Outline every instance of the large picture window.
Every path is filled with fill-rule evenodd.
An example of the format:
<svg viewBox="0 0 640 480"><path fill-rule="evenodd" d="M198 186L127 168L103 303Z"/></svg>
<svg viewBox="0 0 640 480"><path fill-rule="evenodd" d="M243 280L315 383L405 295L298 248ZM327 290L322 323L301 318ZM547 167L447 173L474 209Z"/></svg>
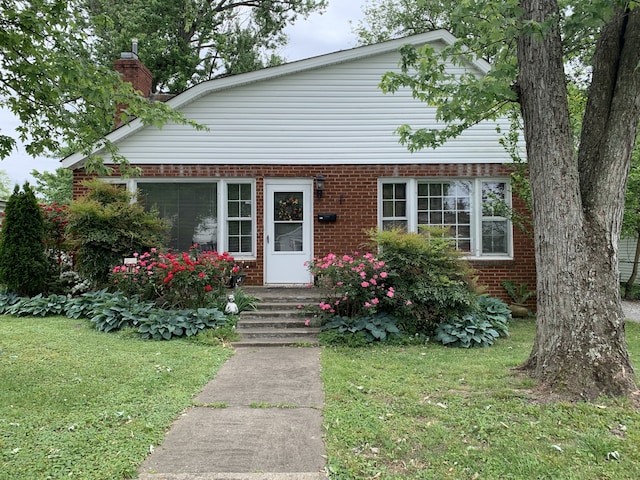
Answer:
<svg viewBox="0 0 640 480"><path fill-rule="evenodd" d="M135 183L138 193L138 198L146 209L157 209L159 213L171 226L169 242L169 247L181 251L186 251L194 244L198 244L201 249L223 251L227 251L237 257L255 257L254 204L254 187L252 182L238 182L223 180L204 182L150 181L140 180Z"/></svg>
<svg viewBox="0 0 640 480"><path fill-rule="evenodd" d="M511 223L505 215L505 207L510 205L509 181L503 179L404 179L385 179L380 181L380 225L382 229L402 228L408 231L419 231L422 226L437 226L446 228L458 249L473 257L512 257Z"/></svg>

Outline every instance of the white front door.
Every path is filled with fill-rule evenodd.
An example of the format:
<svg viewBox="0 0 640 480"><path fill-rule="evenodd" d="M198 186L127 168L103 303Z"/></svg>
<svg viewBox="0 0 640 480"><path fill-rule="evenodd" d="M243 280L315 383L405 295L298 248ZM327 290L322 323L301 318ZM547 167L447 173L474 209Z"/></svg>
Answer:
<svg viewBox="0 0 640 480"><path fill-rule="evenodd" d="M298 179L294 180L282 179L265 179L265 284L308 284L311 280L311 276L306 265L312 258L312 231L313 227L312 208L312 196L313 180Z"/></svg>

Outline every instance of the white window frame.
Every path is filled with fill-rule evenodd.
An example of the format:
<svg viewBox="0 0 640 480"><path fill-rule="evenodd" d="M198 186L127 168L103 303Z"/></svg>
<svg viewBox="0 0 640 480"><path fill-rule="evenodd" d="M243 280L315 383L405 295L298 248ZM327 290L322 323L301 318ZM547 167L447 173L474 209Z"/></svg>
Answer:
<svg viewBox="0 0 640 480"><path fill-rule="evenodd" d="M217 237L218 245L224 246L224 251L227 251L237 260L256 260L257 256L256 194L256 184L255 179L241 178L196 178L168 177L140 177L142 178L122 179L102 179L111 183L126 184L128 192L136 193L139 184L148 183L161 183L174 184L179 183L183 184L190 183L217 183L218 227ZM251 216L245 219L251 221L252 237L252 252L232 252L228 251L228 226L227 222L228 216L228 184L249 184L251 187Z"/></svg>
<svg viewBox="0 0 640 480"><path fill-rule="evenodd" d="M384 184L393 183L405 183L407 194L407 229L411 232L418 232L418 183L441 183L451 181L466 181L472 183L471 206L471 248L466 257L471 260L483 260L488 261L513 259L513 225L509 218L501 217L483 217L482 204L482 182L505 182L505 201L508 206L512 205L512 197L510 180L506 177L386 177L378 179L378 227L382 230L383 220L389 220L383 217L382 193ZM482 220L488 220L505 219L507 223L507 254L501 254L482 253Z"/></svg>
<svg viewBox="0 0 640 480"><path fill-rule="evenodd" d="M252 252L230 252L236 259L245 260L255 260L257 248L256 244L257 240L256 229L256 194L255 181L247 179L225 179L220 181L219 186L219 190L223 190L223 204L218 203L224 222L218 222L225 224L222 228L223 244L228 251L229 244L228 223L229 219L228 208L229 195L228 190L229 185L250 185L251 189L251 212L250 217L233 217L234 221L251 221ZM219 232L219 237L222 235Z"/></svg>

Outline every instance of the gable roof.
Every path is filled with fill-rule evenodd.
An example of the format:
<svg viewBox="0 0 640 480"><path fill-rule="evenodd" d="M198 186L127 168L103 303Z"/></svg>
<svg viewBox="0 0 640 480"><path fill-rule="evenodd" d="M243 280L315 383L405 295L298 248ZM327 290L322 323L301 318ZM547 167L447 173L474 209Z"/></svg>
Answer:
<svg viewBox="0 0 640 480"><path fill-rule="evenodd" d="M446 30L436 30L425 33L388 41L376 44L358 47L296 61L251 72L224 77L207 81L194 86L175 96L165 103L176 110L180 110L204 96L214 92L289 75L319 69L330 66L362 59L372 56L397 51L404 45L420 46L427 44L441 43L445 45L451 45L458 39ZM106 135L105 139L112 143L117 143L141 130L146 127L140 119L134 119L130 123L123 125ZM62 160L62 166L66 168L75 168L81 165L87 156L80 153L75 153ZM482 59L472 59L468 63L484 75L489 71L490 65ZM92 153L99 153L102 148L98 147Z"/></svg>

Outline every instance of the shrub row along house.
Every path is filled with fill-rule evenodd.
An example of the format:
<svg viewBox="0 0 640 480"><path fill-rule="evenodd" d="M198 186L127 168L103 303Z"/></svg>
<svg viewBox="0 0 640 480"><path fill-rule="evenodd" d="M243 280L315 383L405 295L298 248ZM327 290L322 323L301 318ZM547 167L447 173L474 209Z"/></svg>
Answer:
<svg viewBox="0 0 640 480"><path fill-rule="evenodd" d="M508 123L483 122L438 148L411 153L400 143L395 131L402 123L418 127L438 127L434 108L413 98L408 89L386 95L378 87L384 72L398 70L400 46L430 44L437 49L456 40L450 33L442 30L343 51L202 83L170 99L168 103L187 117L208 126L208 132L171 124L161 129L142 125L137 119L116 129L107 136L143 175L125 180L116 176L106 179L139 191L139 199L149 207L155 206L172 224L171 247L186 251L193 242L210 249L229 252L246 266L247 285L302 285L312 280L306 265L313 257L362 251L367 229L401 227L416 232L422 224L448 226L458 248L466 253L490 294L505 297L500 282L505 279L535 285L533 240L490 207L498 198L518 210L525 205L512 191L510 183L511 159L499 141L498 126L508 130ZM148 96L151 83L150 72L132 54L130 59L115 62L138 89ZM84 157L76 153L63 160L63 165L73 170L76 197L82 193L81 182L90 177L83 169ZM463 66L447 64L451 72L484 75L490 66L478 59Z"/></svg>

